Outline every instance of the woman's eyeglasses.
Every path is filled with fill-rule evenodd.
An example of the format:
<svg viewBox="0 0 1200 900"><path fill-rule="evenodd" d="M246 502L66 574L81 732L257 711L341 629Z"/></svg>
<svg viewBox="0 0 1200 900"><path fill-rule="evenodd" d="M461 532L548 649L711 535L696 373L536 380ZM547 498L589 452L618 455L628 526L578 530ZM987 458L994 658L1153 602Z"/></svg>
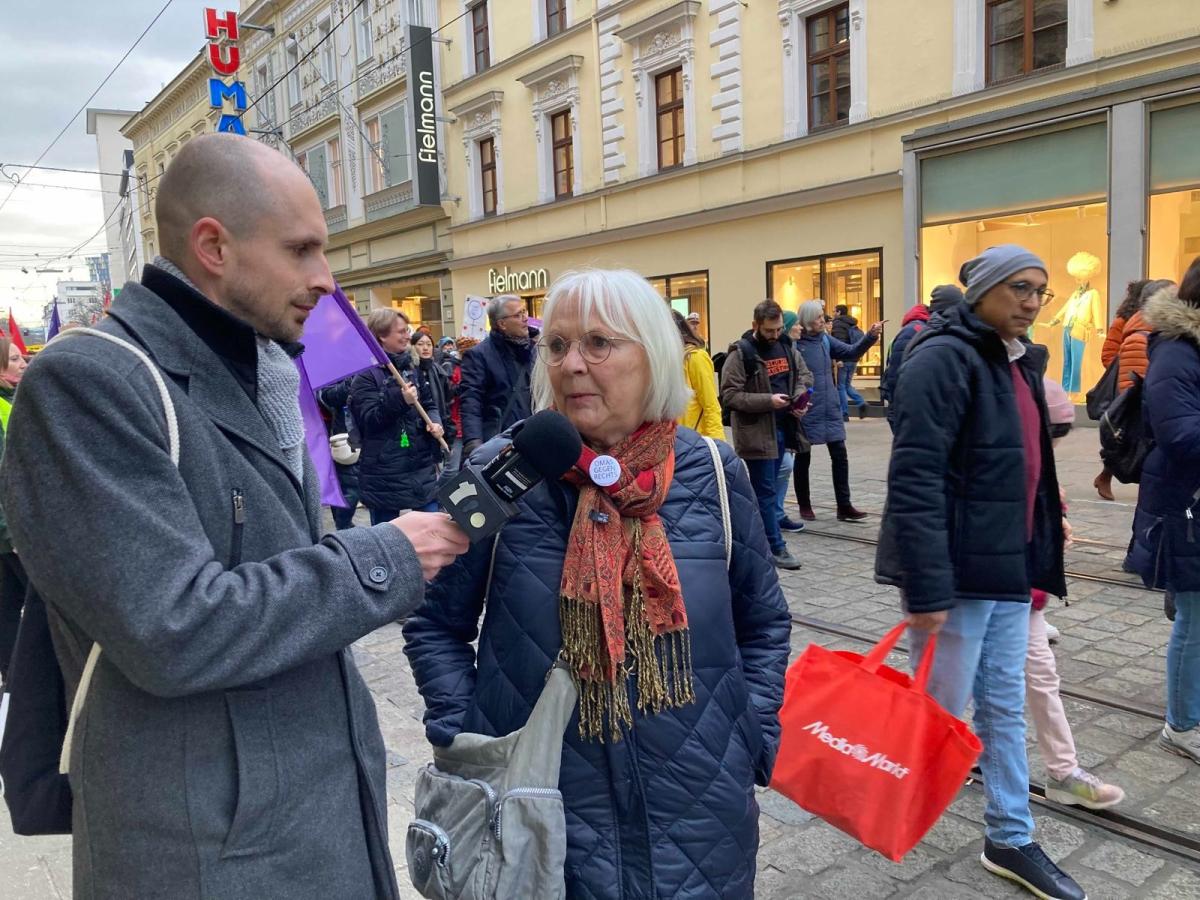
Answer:
<svg viewBox="0 0 1200 900"><path fill-rule="evenodd" d="M1019 301L1024 302L1036 295L1042 308L1055 298L1055 293L1046 286L1036 287L1031 283L1026 281L1003 282L1013 293Z"/></svg>
<svg viewBox="0 0 1200 900"><path fill-rule="evenodd" d="M544 363L550 366L558 366L562 364L571 351L572 345L578 344L582 358L591 365L603 364L609 357L613 349L617 344L630 341L630 339L613 337L599 332L587 332L576 340L569 340L555 334L538 342L537 350Z"/></svg>

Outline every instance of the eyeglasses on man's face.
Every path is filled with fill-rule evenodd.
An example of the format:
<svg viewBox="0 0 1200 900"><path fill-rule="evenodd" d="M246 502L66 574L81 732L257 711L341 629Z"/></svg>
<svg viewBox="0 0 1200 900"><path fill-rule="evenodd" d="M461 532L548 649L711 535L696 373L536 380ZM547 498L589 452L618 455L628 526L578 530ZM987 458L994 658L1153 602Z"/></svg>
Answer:
<svg viewBox="0 0 1200 900"><path fill-rule="evenodd" d="M516 318L523 321L528 319L528 311L524 308L522 308L513 313L499 317L497 321L504 321L508 319Z"/></svg>
<svg viewBox="0 0 1200 900"><path fill-rule="evenodd" d="M614 337L600 332L587 332L576 340L570 340L558 335L552 335L538 342L537 346L538 352L544 363L550 366L560 366L569 354L573 345L578 344L581 355L586 362L592 365L602 364L609 358L615 346L631 339Z"/></svg>
<svg viewBox="0 0 1200 900"><path fill-rule="evenodd" d="M1010 281L1004 283L1020 302L1025 302L1036 295L1040 306L1044 307L1053 300L1055 296L1054 292L1044 285L1036 287L1033 283L1026 281Z"/></svg>

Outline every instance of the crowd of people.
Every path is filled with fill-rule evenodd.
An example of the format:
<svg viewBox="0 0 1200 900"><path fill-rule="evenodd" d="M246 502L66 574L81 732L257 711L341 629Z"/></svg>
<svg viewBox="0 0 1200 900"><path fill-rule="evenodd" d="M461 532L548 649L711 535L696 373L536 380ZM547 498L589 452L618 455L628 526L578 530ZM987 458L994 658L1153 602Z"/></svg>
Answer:
<svg viewBox="0 0 1200 900"><path fill-rule="evenodd" d="M315 300L332 291L321 206L304 174L264 145L228 134L190 140L162 178L156 201L162 253L124 292L94 337L52 342L22 378L26 362L1 338L0 676L28 588L44 600L67 685L76 696L67 744L77 896L398 897L387 835L385 753L371 697L347 647L384 624L400 620L430 743L446 748L465 732L500 737L525 725L555 664L568 669L580 699L563 738L560 784L566 831L564 894L574 897L753 897L759 836L755 786L769 785L778 745L792 622L777 571L802 567L785 540L817 517L809 488L813 447L827 447L838 521L868 520L852 503L846 421L866 404L853 388L854 367L883 332L815 299L789 311L770 299L754 305L749 329L714 358L692 317L673 312L642 276L626 270L586 270L561 276L548 292L540 331L519 296L497 295L486 308L492 331L479 344L435 338L392 308L371 311L365 324L391 361L319 391L346 509L334 511L336 531L322 535L316 472L303 447L293 354ZM1034 841L1025 739L1027 707L1046 763L1048 799L1100 810L1121 802L1124 792L1081 767L1061 699L1045 610L1049 597L1065 597L1064 551L1071 534L1053 448L1075 420L1070 398L1044 377L1048 353L1026 337L1050 294L1046 264L1024 247L988 248L904 317L882 376L893 440L874 576L898 589L914 667L938 634L928 692L954 716L972 699L987 798L981 865L1042 897L1078 900L1086 894ZM1200 297L1200 259L1179 282L1132 284L1105 351L1145 379L1145 417L1155 442L1145 463L1128 566L1175 597L1162 747L1200 762ZM519 513L496 537L472 545L437 504L437 488L465 462L492 459L521 420L550 407L565 415L584 441L580 464L519 500ZM370 527L353 526L358 503L369 511ZM790 485L800 522L784 513Z"/></svg>

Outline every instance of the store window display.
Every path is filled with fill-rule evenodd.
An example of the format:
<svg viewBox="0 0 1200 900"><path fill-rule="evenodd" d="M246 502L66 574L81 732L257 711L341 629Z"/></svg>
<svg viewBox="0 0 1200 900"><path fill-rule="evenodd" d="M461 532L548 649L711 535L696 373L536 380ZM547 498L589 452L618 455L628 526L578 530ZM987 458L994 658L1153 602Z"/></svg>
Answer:
<svg viewBox="0 0 1200 900"><path fill-rule="evenodd" d="M1150 183L1148 253L1148 277L1178 280L1200 251L1200 158L1194 150L1200 143L1200 104L1192 103L1156 110L1150 116Z"/></svg>
<svg viewBox="0 0 1200 900"><path fill-rule="evenodd" d="M672 309L687 317L694 314L699 316L699 322L696 328L698 334L708 340L710 335L709 326L709 280L707 271L654 276L646 278L652 286L668 303Z"/></svg>
<svg viewBox="0 0 1200 900"><path fill-rule="evenodd" d="M800 305L809 300L821 299L829 316L838 305L844 305L864 330L872 323L882 319L882 252L873 250L800 259L772 261L767 264L769 297L779 303L787 311L797 311ZM859 377L880 377L882 370L882 346L876 343L859 362L856 370Z"/></svg>
<svg viewBox="0 0 1200 900"><path fill-rule="evenodd" d="M1107 203L1097 202L1000 215L923 227L921 237L921 272L923 297L939 284L956 283L960 265L989 247L1009 243L1025 246L1047 262L1053 296L1046 304L1029 338L1047 347L1050 356L1048 374L1063 385L1075 403L1084 403L1085 394L1104 373L1099 354L1108 320L1108 299L1104 284L1108 258Z"/></svg>
<svg viewBox="0 0 1200 900"><path fill-rule="evenodd" d="M1101 259L1083 250L1073 255L1067 262L1067 271L1077 286L1055 317L1048 322L1035 324L1048 328L1062 327L1063 352L1061 384L1069 394L1079 394L1082 388L1081 379L1084 356L1089 343L1102 341L1106 324L1106 312L1096 280L1101 268Z"/></svg>

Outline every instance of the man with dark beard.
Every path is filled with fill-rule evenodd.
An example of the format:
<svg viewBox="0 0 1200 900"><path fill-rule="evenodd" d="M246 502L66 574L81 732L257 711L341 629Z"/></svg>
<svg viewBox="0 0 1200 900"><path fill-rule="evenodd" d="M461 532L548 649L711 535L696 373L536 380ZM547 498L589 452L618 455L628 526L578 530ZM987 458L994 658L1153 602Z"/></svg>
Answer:
<svg viewBox="0 0 1200 900"><path fill-rule="evenodd" d="M281 154L245 137L216 134L196 137L181 149L159 184L156 211L163 254L123 291L96 334L66 333L41 352L25 376L0 479L14 543L48 610L58 657L83 703L68 750L74 806L74 894L89 897L398 897L387 841L385 754L373 702L347 647L365 634L412 611L424 598L424 582L466 549L468 541L444 514L412 513L385 523L321 536L319 486L305 447L293 356L310 310L334 286L324 254L327 231L320 203L304 172Z"/></svg>

